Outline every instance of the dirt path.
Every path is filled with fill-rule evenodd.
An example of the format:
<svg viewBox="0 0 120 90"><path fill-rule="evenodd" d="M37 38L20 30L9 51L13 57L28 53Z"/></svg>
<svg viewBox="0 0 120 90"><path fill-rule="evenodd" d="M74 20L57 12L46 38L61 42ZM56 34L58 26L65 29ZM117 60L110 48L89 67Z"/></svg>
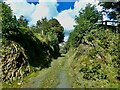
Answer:
<svg viewBox="0 0 120 90"><path fill-rule="evenodd" d="M59 57L59 58L51 63L51 67L43 71L39 75L35 77L30 79L28 82L29 83L24 84L23 87L24 88L47 88L45 87L50 88L71 88L71 87L68 81L66 69L67 59L64 55L63 57Z"/></svg>
<svg viewBox="0 0 120 90"><path fill-rule="evenodd" d="M66 60L64 64L64 65L60 73L59 78L59 83L57 87L58 88L71 88L71 87L68 81L66 69L66 63L67 65Z"/></svg>
<svg viewBox="0 0 120 90"><path fill-rule="evenodd" d="M26 83L21 87L24 88L40 88L41 82L46 76L48 72L46 72L49 70L47 70L45 71L44 71L37 76L30 79L29 79L28 83Z"/></svg>

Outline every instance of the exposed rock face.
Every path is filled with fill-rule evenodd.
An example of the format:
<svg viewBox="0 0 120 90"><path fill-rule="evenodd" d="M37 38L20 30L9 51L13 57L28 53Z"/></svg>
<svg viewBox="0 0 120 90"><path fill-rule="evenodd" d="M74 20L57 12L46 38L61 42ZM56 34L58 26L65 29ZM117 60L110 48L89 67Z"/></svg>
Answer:
<svg viewBox="0 0 120 90"><path fill-rule="evenodd" d="M12 43L7 44L9 45L3 45L2 48L2 56L3 54L2 59L2 78L3 82L8 80L12 81L16 79L16 78L19 79L26 75L27 75L28 72L30 72L29 67L26 66L28 66L27 57L25 55L24 51L25 51L18 43L12 42Z"/></svg>

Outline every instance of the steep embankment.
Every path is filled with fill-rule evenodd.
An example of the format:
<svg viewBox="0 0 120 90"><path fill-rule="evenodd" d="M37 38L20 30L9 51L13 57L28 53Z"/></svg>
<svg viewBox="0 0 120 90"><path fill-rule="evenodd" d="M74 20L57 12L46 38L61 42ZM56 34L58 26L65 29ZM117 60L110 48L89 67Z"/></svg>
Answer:
<svg viewBox="0 0 120 90"><path fill-rule="evenodd" d="M13 13L10 6L3 2L1 4L0 2L0 7L2 7L2 10L0 15L0 19L3 22L0 21L2 28L2 61L2 65L0 64L2 68L2 77L3 87L14 87L14 82L22 82L22 79L28 75L29 74L38 70L38 71L44 68L49 67L51 62L53 58L56 58L61 55L60 54L59 50L59 46L58 44L63 41L64 37L63 31L64 31L63 27L61 25L58 21L59 20L55 19L47 20L47 18L42 18L44 19L40 20L37 21L35 26L29 26L28 24L28 20L23 16L21 16L17 18L16 17ZM1 38L1 30L0 32L0 40Z"/></svg>
<svg viewBox="0 0 120 90"><path fill-rule="evenodd" d="M10 32L13 34L9 36L9 40L4 38L3 37L2 54L3 55L2 62L2 69L3 75L2 73L3 86L6 87L11 87L12 83L18 81L19 83L21 79L22 81L22 78L28 75L28 74L41 69L49 66L52 59L54 53L54 49L44 41L40 35L34 35L34 33L33 32L28 30L25 28L20 28L14 35L14 32Z"/></svg>
<svg viewBox="0 0 120 90"><path fill-rule="evenodd" d="M101 17L100 12L97 11L95 7L89 4L87 5L86 5L85 9L81 10L79 14L75 19L76 23L74 30L70 35L66 45L66 50L68 50L69 60L69 76L71 79L72 88L73 87L79 88L77 87L84 88L88 87L105 88L112 88L117 87L115 88L120 88L120 59L120 41L119 24L117 27L115 26L104 25L103 23L96 23L98 20L99 18L101 21Z"/></svg>
<svg viewBox="0 0 120 90"><path fill-rule="evenodd" d="M72 87L79 88L91 87L106 88L120 88L120 71L120 63L119 59L120 51L119 53L120 48L120 44L119 34L113 32L109 30L103 31L105 30L99 29L101 30L95 29L97 30L91 30L91 32L85 35L82 40L83 42L79 44L79 46L73 49L70 49L68 53L69 57L70 57L68 63L69 61L68 67L69 71L69 77L71 80Z"/></svg>

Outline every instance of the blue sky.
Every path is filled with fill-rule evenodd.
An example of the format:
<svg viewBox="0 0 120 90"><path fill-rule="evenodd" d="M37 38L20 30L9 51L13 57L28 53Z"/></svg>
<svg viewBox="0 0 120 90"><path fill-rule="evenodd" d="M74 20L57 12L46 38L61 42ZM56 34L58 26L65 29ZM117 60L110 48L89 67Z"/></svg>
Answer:
<svg viewBox="0 0 120 90"><path fill-rule="evenodd" d="M64 11L62 10L71 9L69 8L74 9L74 4L76 0L75 0L71 2L61 2L58 0L57 3L58 3L57 10L59 12ZM31 4L33 3L35 5L40 4L39 1L40 0L33 0L35 1L27 0L28 3Z"/></svg>
<svg viewBox="0 0 120 90"><path fill-rule="evenodd" d="M72 8L70 9L74 9L74 5L75 1L73 2L58 2L59 6L57 8L58 12L60 12L64 10Z"/></svg>
<svg viewBox="0 0 120 90"><path fill-rule="evenodd" d="M65 42L68 39L69 33L75 28L72 26L76 25L75 20L74 21L76 15L78 15L80 10L86 6L86 4L91 3L91 4L95 4L97 5L97 0L64 0L65 1L67 2L63 2L63 0L18 0L12 1L14 0L6 0L6 3L9 4L9 5L13 11L13 12L17 17L18 18L19 18L21 14L22 15L28 20L29 20L29 25L33 25L37 23L36 22L37 20L41 20L42 18L47 17L48 20L52 18L56 18L64 28L65 34ZM101 7L97 6L98 9L100 10L99 8Z"/></svg>
<svg viewBox="0 0 120 90"><path fill-rule="evenodd" d="M35 5L40 3L39 2L38 0L30 1L32 0L25 0L30 4L34 3L33 4Z"/></svg>

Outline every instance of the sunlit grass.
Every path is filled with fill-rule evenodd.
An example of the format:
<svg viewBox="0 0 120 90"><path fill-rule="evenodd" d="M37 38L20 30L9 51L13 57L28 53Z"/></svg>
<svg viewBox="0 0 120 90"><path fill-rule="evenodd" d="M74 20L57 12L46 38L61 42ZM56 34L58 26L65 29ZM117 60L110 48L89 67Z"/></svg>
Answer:
<svg viewBox="0 0 120 90"><path fill-rule="evenodd" d="M2 86L5 88L21 88L21 86L25 83L29 82L30 79L34 77L35 77L41 73L43 72L41 71L38 71L30 73L29 72L28 76L25 77L20 79L17 79L11 83L9 82L5 83L4 82ZM19 83L20 83L20 84L19 85Z"/></svg>
<svg viewBox="0 0 120 90"><path fill-rule="evenodd" d="M65 60L63 59L57 59L57 62L55 59L51 64L51 66L49 71L45 79L42 81L41 88L55 88L58 84L60 80L59 81L59 77L60 69L63 67L64 63Z"/></svg>

